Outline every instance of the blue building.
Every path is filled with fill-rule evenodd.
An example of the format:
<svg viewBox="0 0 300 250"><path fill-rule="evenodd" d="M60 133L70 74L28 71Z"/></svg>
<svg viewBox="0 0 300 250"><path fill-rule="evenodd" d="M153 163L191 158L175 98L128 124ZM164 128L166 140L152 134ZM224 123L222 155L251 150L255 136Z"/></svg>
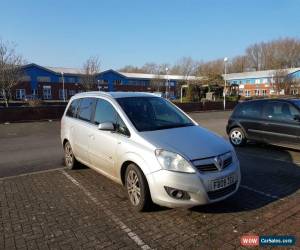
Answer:
<svg viewBox="0 0 300 250"><path fill-rule="evenodd" d="M84 91L84 89L81 83L81 78L84 74L83 69L55 67L49 67L41 66L33 63L22 66L24 74L20 82L13 90L13 98L19 100L23 99L27 96L31 96L47 100L63 100L65 95L65 99L68 99L76 93ZM193 76L188 77L177 75L162 75L158 76L154 74L128 73L120 72L111 69L102 72L96 75L98 85L96 89L103 91L135 91L158 92L163 92L168 91L170 96L175 95L175 89L176 85L179 81L190 80L199 80L201 79Z"/></svg>
<svg viewBox="0 0 300 250"><path fill-rule="evenodd" d="M235 73L228 74L223 76L226 80L231 86L238 86L240 95L245 97L277 95L296 95L300 94L300 68L288 68L290 69L276 70L252 71L251 72ZM283 82L290 78L290 82L294 82L289 85L289 91L287 94L287 90L283 89L279 90L277 86L279 82Z"/></svg>

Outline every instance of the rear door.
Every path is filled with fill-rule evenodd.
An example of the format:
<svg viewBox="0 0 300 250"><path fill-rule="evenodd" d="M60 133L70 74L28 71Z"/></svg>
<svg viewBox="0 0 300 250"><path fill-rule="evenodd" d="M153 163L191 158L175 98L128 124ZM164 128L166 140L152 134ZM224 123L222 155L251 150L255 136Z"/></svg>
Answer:
<svg viewBox="0 0 300 250"><path fill-rule="evenodd" d="M264 137L265 137L268 143L278 144L286 146L299 146L300 125L299 121L294 118L300 115L299 111L295 106L288 102L282 101L270 101L265 104L263 110L263 117L264 121L263 126Z"/></svg>
<svg viewBox="0 0 300 250"><path fill-rule="evenodd" d="M261 136L262 125L261 127L262 119L262 113L263 101L249 101L251 102L246 102L241 105L237 111L236 117L237 115L240 124L245 131L248 139L256 140L260 141L264 139Z"/></svg>
<svg viewBox="0 0 300 250"><path fill-rule="evenodd" d="M91 122L92 115L94 111L94 108L96 99L94 98L81 98L77 113L77 120L72 129L72 136L74 138L73 143L73 150L76 157L81 161L86 164L89 164L90 162L88 154L89 131L93 126Z"/></svg>

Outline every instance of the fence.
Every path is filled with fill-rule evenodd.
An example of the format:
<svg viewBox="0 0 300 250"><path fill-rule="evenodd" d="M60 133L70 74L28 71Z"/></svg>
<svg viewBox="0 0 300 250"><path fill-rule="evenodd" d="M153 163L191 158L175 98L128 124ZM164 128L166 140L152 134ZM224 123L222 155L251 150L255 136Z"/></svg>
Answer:
<svg viewBox="0 0 300 250"><path fill-rule="evenodd" d="M26 106L22 107L7 107L9 108L0 107L0 123L11 122L39 121L44 120L59 120L62 116L66 106L64 105L43 105L45 106L30 107ZM204 111L219 110L223 110L223 102L201 102L197 103L175 103L177 106L186 112ZM226 109L230 110L234 108L237 102L226 102Z"/></svg>

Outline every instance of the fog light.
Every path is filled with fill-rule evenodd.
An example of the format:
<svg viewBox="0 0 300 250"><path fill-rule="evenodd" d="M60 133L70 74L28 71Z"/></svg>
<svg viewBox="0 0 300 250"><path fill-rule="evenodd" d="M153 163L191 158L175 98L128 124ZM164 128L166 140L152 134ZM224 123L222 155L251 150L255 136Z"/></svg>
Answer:
<svg viewBox="0 0 300 250"><path fill-rule="evenodd" d="M169 187L166 186L164 187L169 196L170 196L175 199L188 200L190 199L190 195L185 191Z"/></svg>

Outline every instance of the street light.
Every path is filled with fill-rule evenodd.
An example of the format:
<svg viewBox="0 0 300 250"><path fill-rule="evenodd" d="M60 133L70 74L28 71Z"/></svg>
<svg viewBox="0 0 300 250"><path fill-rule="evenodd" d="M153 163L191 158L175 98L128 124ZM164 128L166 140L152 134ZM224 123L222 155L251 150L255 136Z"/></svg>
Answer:
<svg viewBox="0 0 300 250"><path fill-rule="evenodd" d="M98 85L97 83L98 91L101 91L100 80L97 80Z"/></svg>
<svg viewBox="0 0 300 250"><path fill-rule="evenodd" d="M167 99L169 94L168 91L168 70L169 70L166 66L165 71L166 69L166 97Z"/></svg>
<svg viewBox="0 0 300 250"><path fill-rule="evenodd" d="M65 103L65 87L64 84L65 86L64 81L64 74L65 73L61 72L62 77L63 89L63 99Z"/></svg>
<svg viewBox="0 0 300 250"><path fill-rule="evenodd" d="M223 100L224 111L226 108L226 81L227 67L227 63L228 59L226 56L224 59L224 83L223 98L224 102Z"/></svg>

